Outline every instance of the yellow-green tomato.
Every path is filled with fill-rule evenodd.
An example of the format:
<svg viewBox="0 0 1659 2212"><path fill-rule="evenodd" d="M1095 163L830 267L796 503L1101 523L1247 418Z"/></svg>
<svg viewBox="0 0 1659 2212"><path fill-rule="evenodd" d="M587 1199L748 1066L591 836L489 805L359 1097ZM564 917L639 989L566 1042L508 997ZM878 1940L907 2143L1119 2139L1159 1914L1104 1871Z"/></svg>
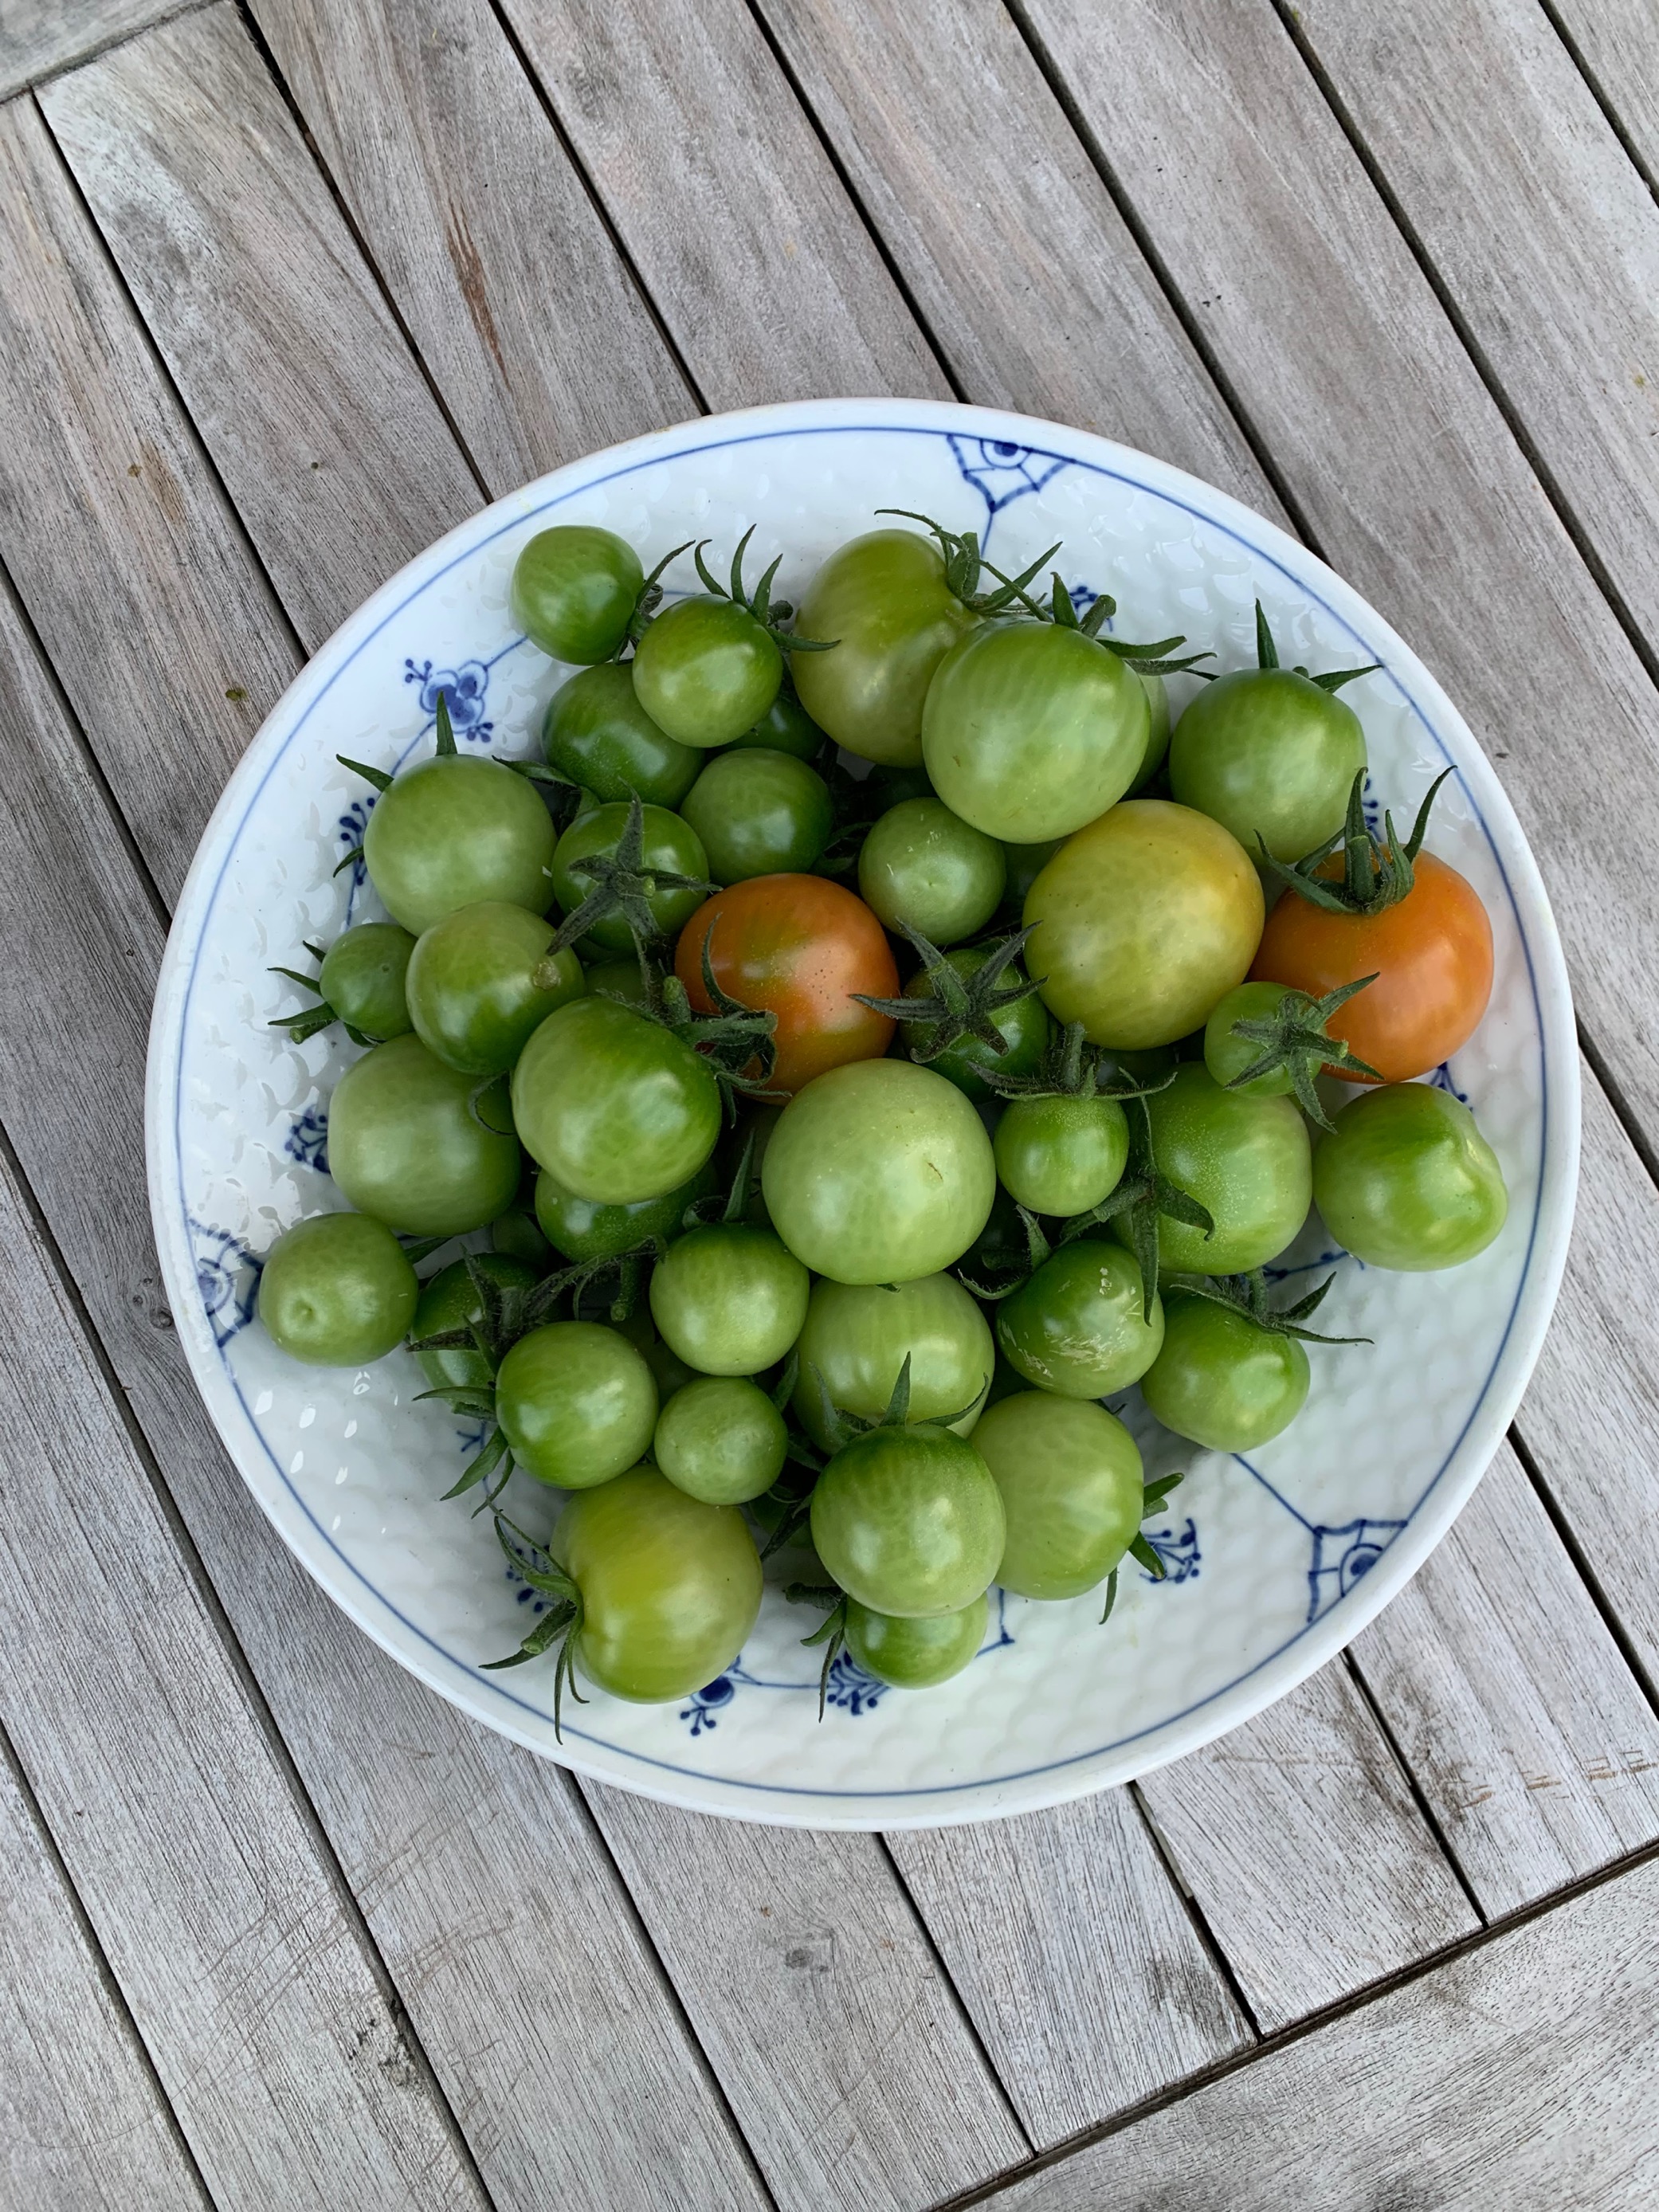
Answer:
<svg viewBox="0 0 1659 2212"><path fill-rule="evenodd" d="M795 654L791 668L801 703L813 720L848 751L882 764L908 766L921 763L923 711L930 682L944 655L978 620L946 584L944 559L933 542L911 531L888 527L854 538L835 551L813 576L800 602L795 625L802 636L836 641L833 652Z"/></svg>
<svg viewBox="0 0 1659 2212"><path fill-rule="evenodd" d="M657 1464L666 1478L690 1496L715 1504L740 1504L761 1497L776 1480L786 1461L787 1433L782 1417L760 1387L742 1377L696 1376L670 1395L659 1415L653 1449Z"/></svg>
<svg viewBox="0 0 1659 2212"><path fill-rule="evenodd" d="M1005 1109L994 1134L994 1151L1000 1179L1017 1203L1036 1213L1066 1218L1089 1210L1106 1198L1120 1182L1127 1157L1127 1124L1124 1109L1115 1098L1057 1096L1014 1098Z"/></svg>
<svg viewBox="0 0 1659 2212"><path fill-rule="evenodd" d="M1170 1043L1201 1025L1222 995L1245 978L1261 935L1265 909L1260 877L1231 833L1206 816L1168 802L1139 799L1120 804L1067 841L1037 877L1026 898L1023 919L1036 928L1024 955L1030 972L1044 979L1041 995L1060 1023L1081 1022L1091 1042L1114 1048L1139 1049Z"/></svg>
<svg viewBox="0 0 1659 2212"><path fill-rule="evenodd" d="M450 1236L485 1226L512 1203L519 1186L521 1158L502 1085L495 1085L477 1097L478 1079L444 1065L411 1033L379 1045L346 1069L330 1101L328 1140L329 1172L350 1204L394 1229L418 1236Z"/></svg>
<svg viewBox="0 0 1659 2212"><path fill-rule="evenodd" d="M615 1329L595 1323L570 1321L547 1324L519 1339L502 1360L496 1379L496 1415L518 1465L541 1481L565 1489L585 1489L605 1482L635 1463L651 1442L659 1408L657 1383L641 1352Z"/></svg>
<svg viewBox="0 0 1659 2212"><path fill-rule="evenodd" d="M938 798L921 797L902 801L881 816L870 830L860 850L858 866L860 893L888 929L911 928L940 946L952 945L981 929L1000 905L1006 878L1003 847L963 820Z"/></svg>
<svg viewBox="0 0 1659 2212"><path fill-rule="evenodd" d="M809 1083L785 1109L769 1144L763 1168L763 1193L775 1227L790 1249L812 1271L846 1284L904 1282L949 1266L968 1249L984 1226L995 1190L995 1170L990 1139L972 1103L945 1079L906 1060L866 1060L833 1068Z"/></svg>
<svg viewBox="0 0 1659 2212"><path fill-rule="evenodd" d="M410 959L405 986L413 1027L428 1049L450 1066L477 1075L502 1074L511 1067L530 1036L548 1014L586 989L582 970L573 951L549 955L555 932L543 917L503 902L487 902L453 911L422 934Z"/></svg>
<svg viewBox="0 0 1659 2212"><path fill-rule="evenodd" d="M289 1356L307 1364L356 1367L382 1358L402 1340L414 1319L419 1292L412 1265L391 1230L361 1213L328 1213L299 1222L279 1238L264 1261L258 1288L258 1316L274 1341Z"/></svg>
<svg viewBox="0 0 1659 2212"><path fill-rule="evenodd" d="M653 1316L664 1340L692 1369L705 1374L726 1376L750 1376L785 1358L806 1317L810 1282L806 1269L775 1233L734 1221L696 1228L673 1243L652 1274L649 1294Z"/></svg>
<svg viewBox="0 0 1659 2212"><path fill-rule="evenodd" d="M856 1437L833 1457L813 1490L810 1516L813 1548L833 1581L854 1600L878 1612L908 1619L958 1612L989 1588L1002 1552L1006 1524L1000 1496L988 1468L971 1443L936 1427L879 1427Z"/></svg>
<svg viewBox="0 0 1659 2212"><path fill-rule="evenodd" d="M1340 1244L1370 1266L1406 1272L1432 1271L1464 1263L1492 1243L1507 1218L1508 1196L1502 1168L1465 1104L1435 1085L1411 1083L1370 1090L1342 1109L1315 1157L1314 1194L1325 1224Z"/></svg>
<svg viewBox="0 0 1659 2212"><path fill-rule="evenodd" d="M821 1449L830 1449L830 1433L823 1403L869 1421L878 1420L887 1408L903 1361L910 1359L910 1419L933 1421L948 1413L958 1416L951 1425L957 1435L971 1433L991 1379L994 1358L991 1333L980 1307L955 1276L939 1273L895 1285L849 1285L823 1279L814 1285L797 1346L799 1370L793 1403L803 1427Z"/></svg>
<svg viewBox="0 0 1659 2212"><path fill-rule="evenodd" d="M1038 1390L1006 1398L987 1411L975 1439L1001 1494L1007 1528L996 1579L1006 1591L1029 1598L1052 1601L1073 1598L1096 1588L1123 1558L1144 1515L1144 1481L1141 1455L1124 1424L1097 1404L1060 1397Z"/></svg>
<svg viewBox="0 0 1659 2212"><path fill-rule="evenodd" d="M975 1656L984 1642L988 1616L988 1599L982 1594L957 1612L918 1619L884 1615L848 1599L845 1616L846 1644L852 1656L866 1672L897 1688L917 1689L936 1686L960 1673Z"/></svg>
<svg viewBox="0 0 1659 2212"><path fill-rule="evenodd" d="M631 1702L656 1703L676 1700L714 1680L735 1660L753 1628L763 1594L763 1572L752 1538L738 1509L693 1499L653 1468L637 1467L570 1499L561 1516L550 1548L580 1588L584 1612L575 1648L583 1673L599 1687Z"/></svg>
<svg viewBox="0 0 1659 2212"><path fill-rule="evenodd" d="M455 908L488 900L504 900L540 915L548 909L554 894L552 864L556 839L548 809L532 783L499 762L471 755L447 755L429 758L400 775L373 803L363 839L364 860L370 878L394 921L416 936Z"/></svg>
<svg viewBox="0 0 1659 2212"><path fill-rule="evenodd" d="M1261 1328L1244 1314L1171 1290L1164 1347L1140 1386L1146 1405L1164 1427L1207 1448L1236 1453L1254 1449L1282 1432L1302 1408L1310 1389L1310 1362L1300 1342Z"/></svg>
<svg viewBox="0 0 1659 2212"><path fill-rule="evenodd" d="M1140 1272L1131 1253L1118 1245L1083 1237L1063 1245L997 1309L997 1342L1010 1364L1031 1384L1071 1399L1098 1399L1127 1387L1146 1373L1162 1345L1165 1323L1162 1302L1155 1291L1148 1320L1145 1315Z"/></svg>
<svg viewBox="0 0 1659 2212"><path fill-rule="evenodd" d="M1307 1125L1291 1098L1256 1097L1223 1089L1200 1062L1181 1066L1172 1084L1146 1098L1154 1158L1159 1171L1208 1210L1214 1221L1213 1235L1163 1214L1159 1219L1160 1271L1219 1274L1249 1272L1280 1253L1303 1227L1312 1200L1312 1162Z"/></svg>

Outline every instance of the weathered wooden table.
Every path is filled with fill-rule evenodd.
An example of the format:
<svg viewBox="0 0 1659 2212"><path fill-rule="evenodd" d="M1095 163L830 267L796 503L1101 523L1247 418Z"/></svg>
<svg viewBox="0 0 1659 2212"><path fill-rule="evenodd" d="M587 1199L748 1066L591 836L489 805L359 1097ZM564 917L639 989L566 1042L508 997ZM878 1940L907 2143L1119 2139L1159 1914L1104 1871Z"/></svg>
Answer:
<svg viewBox="0 0 1659 2212"><path fill-rule="evenodd" d="M1659 25L1650 0L0 0L0 1041L6 1147L0 1166L0 2197L8 2212L64 2208L919 2207L979 2192L1019 2208L1598 2207L1659 2203L1659 1587L1656 1402L1659 680ZM157 1283L143 1178L140 1095L149 996L170 903L224 776L299 663L380 579L483 500L595 447L703 409L827 392L961 395L1095 427L1181 464L1290 524L1377 604L1443 678L1492 753L1534 841L1567 944L1584 1032L1587 1152L1574 1252L1554 1330L1513 1436L1449 1541L1344 1660L1207 1753L1060 1814L889 1840L717 1824L574 1780L471 1725L386 1662L302 1577L229 1469L185 1372Z"/></svg>

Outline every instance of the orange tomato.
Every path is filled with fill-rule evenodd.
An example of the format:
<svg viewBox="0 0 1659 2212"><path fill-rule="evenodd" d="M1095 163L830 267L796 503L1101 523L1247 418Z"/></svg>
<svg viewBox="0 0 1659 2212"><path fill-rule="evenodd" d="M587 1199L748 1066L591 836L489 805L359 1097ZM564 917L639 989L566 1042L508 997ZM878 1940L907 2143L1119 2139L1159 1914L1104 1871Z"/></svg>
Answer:
<svg viewBox="0 0 1659 2212"><path fill-rule="evenodd" d="M856 1001L854 992L885 998L897 995L899 978L890 946L877 917L861 900L835 882L803 873L781 873L744 879L710 898L686 923L676 948L675 971L698 1012L714 1012L702 975L702 945L708 939L711 970L721 989L747 1006L776 1013L775 1061L767 1088L793 1094L820 1073L848 1062L884 1055L896 1024Z"/></svg>
<svg viewBox="0 0 1659 2212"><path fill-rule="evenodd" d="M1408 1081L1437 1067L1465 1043L1481 1019L1490 998L1494 969L1490 918L1478 894L1461 873L1428 853L1417 856L1413 887L1403 900L1371 916L1330 912L1286 890L1269 914L1250 978L1286 984L1317 998L1346 982L1375 972L1376 980L1339 1008L1328 1024L1328 1032L1377 1069L1385 1083ZM1340 860L1319 872L1340 875ZM1366 1080L1337 1067L1346 1079Z"/></svg>

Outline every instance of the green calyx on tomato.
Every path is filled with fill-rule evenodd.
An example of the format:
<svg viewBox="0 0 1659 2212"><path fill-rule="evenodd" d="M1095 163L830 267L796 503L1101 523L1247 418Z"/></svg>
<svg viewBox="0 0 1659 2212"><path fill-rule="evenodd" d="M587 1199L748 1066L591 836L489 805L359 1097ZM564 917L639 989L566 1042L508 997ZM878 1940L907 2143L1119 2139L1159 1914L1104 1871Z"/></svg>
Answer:
<svg viewBox="0 0 1659 2212"><path fill-rule="evenodd" d="M678 931L716 887L707 878L708 857L690 822L663 807L645 805L636 795L625 803L605 804L576 818L559 839L553 863L553 889L566 916L552 942L559 953L586 938L611 951L635 950L643 961L649 949Z"/></svg>
<svg viewBox="0 0 1659 2212"><path fill-rule="evenodd" d="M704 766L701 751L678 743L652 720L637 697L630 668L626 663L605 662L580 670L552 695L543 723L543 747L550 767L604 804L637 797L648 805L678 808Z"/></svg>
<svg viewBox="0 0 1659 2212"><path fill-rule="evenodd" d="M1254 1097L1218 1086L1200 1061L1180 1064L1172 1080L1147 1097L1138 1112L1145 1114L1154 1170L1184 1195L1187 1210L1162 1202L1158 1257L1164 1270L1207 1274L1243 1273L1273 1258L1287 1246L1305 1221L1311 1198L1311 1154L1306 1123L1289 1097Z"/></svg>
<svg viewBox="0 0 1659 2212"><path fill-rule="evenodd" d="M674 603L653 617L639 640L632 665L635 686L642 705L656 723L680 743L708 750L734 743L753 727L775 701L781 683L785 653L828 653L836 641L807 639L783 627L792 611L787 602L772 603L771 586L781 558L775 559L751 594L744 590L741 562L754 531L752 525L737 546L727 587L714 577L703 558L704 540L695 550L695 561L706 592Z"/></svg>
<svg viewBox="0 0 1659 2212"><path fill-rule="evenodd" d="M978 1304L954 1276L940 1272L896 1285L848 1285L822 1279L814 1285L797 1345L792 1407L806 1435L820 1450L833 1450L842 1434L835 1413L873 1422L889 1407L901 1371L908 1375L908 1417L941 1424L964 1436L972 1432L994 1367L992 1334Z"/></svg>
<svg viewBox="0 0 1659 2212"><path fill-rule="evenodd" d="M1352 1079L1363 1075L1381 1080L1376 1069L1327 1032L1327 1024L1337 1009L1378 979L1373 975L1356 979L1316 999L1284 984L1249 981L1225 994L1211 1014L1204 1033L1204 1060L1212 1077L1224 1088L1257 1097L1294 1095L1304 1112L1322 1129L1333 1127L1316 1091L1314 1079L1322 1071Z"/></svg>
<svg viewBox="0 0 1659 2212"><path fill-rule="evenodd" d="M1163 1558L1146 1535L1143 1526L1130 1541L1128 1553L1156 1583L1166 1579L1167 1569ZM1175 1472L1145 1486L1141 1516L1142 1522L1161 1510L1174 1490L1186 1479L1184 1472ZM1099 1624L1104 1626L1115 1609L1118 1591L1120 1569L1115 1568L1107 1576L1105 1601Z"/></svg>
<svg viewBox="0 0 1659 2212"><path fill-rule="evenodd" d="M368 1046L407 1032L411 1025L405 990L406 970L416 940L409 932L394 924L363 923L346 930L326 951L309 942L305 947L319 963L319 973L313 979L281 965L270 969L313 994L316 1003L293 1014L278 1018L268 1025L284 1029L297 1045L338 1019L353 1043Z"/></svg>
<svg viewBox="0 0 1659 2212"><path fill-rule="evenodd" d="M1353 1099L1337 1114L1333 1133L1322 1139L1314 1161L1314 1199L1333 1237L1368 1266L1404 1272L1427 1272L1462 1264L1487 1249L1508 1218L1508 1194L1501 1165L1463 1102L1430 1084L1404 1083L1373 1090Z"/></svg>
<svg viewBox="0 0 1659 2212"><path fill-rule="evenodd" d="M914 1030L909 1057L918 1064L930 1066L969 1041L982 1048L977 1061L1003 1063L1019 1044L1021 1059L1030 1060L1032 1041L1040 1037L1038 1054L1046 1048L1050 1027L1045 1012L1039 1025L1030 1020L1013 1023L1012 1010L1033 1003L1038 987L1016 964L1030 933L1024 929L990 946L946 953L915 927L898 925L921 961L921 970L898 998L858 994L860 1003ZM975 1085L961 1081L955 1069L941 1067L969 1096L988 1097L990 1086L977 1066Z"/></svg>
<svg viewBox="0 0 1659 2212"><path fill-rule="evenodd" d="M532 1291L540 1278L535 1267L501 1253L470 1254L444 1267L422 1285L410 1330L411 1346L432 1389L492 1389L495 1368L508 1340L506 1294ZM483 1277L486 1291L481 1294L477 1278ZM499 1306L491 1291L503 1294Z"/></svg>
<svg viewBox="0 0 1659 2212"><path fill-rule="evenodd" d="M1386 812L1381 837L1367 825L1364 808L1364 771L1363 768L1352 779L1344 824L1288 866L1264 851L1263 867L1274 882L1327 912L1370 918L1407 898L1415 881L1413 865L1422 848L1434 801L1453 769L1448 768L1437 777L1422 800L1411 835L1403 841L1397 836L1390 813ZM1324 866L1340 851L1343 859L1340 878Z"/></svg>

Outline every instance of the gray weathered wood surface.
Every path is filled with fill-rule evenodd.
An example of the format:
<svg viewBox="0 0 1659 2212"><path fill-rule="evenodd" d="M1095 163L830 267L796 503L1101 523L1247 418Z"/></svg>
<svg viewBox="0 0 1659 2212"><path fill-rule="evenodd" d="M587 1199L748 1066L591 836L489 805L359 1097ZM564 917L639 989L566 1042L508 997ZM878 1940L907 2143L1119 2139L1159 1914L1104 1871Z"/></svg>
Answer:
<svg viewBox="0 0 1659 2212"><path fill-rule="evenodd" d="M135 1791L82 1659L8 1720L39 1808L5 1796L9 1942L27 1953L0 2022L7 2189L27 2203L188 2203L292 2201L794 2206L933 2203L1164 2097L1170 2107L1024 2185L1031 2201L1205 2204L1430 2203L1640 2202L1653 2147L1633 2101L1659 2041L1659 1997L1633 1938L1647 1875L1617 1870L1659 1837L1656 1414L1659 1029L1632 978L1653 968L1653 448L1646 442L1659 32L1642 8L1479 0L1465 13L1130 0L1106 24L1073 0L854 8L828 0L667 0L621 16L578 0L254 0L246 9L0 0L0 91L43 80L0 108L0 550L19 599L0 606L9 807L0 816L0 1092L25 1214L0 1260L41 1320L10 1361L3 1439L10 1674L48 1648L76 1515L33 1471L98 1458L74 1505L129 1504L82 1595L93 1620L125 1559L144 1601L105 1641L147 1656L157 1726L198 1679L217 1686ZM695 410L824 392L956 392L1091 424L1180 461L1301 530L1413 640L1472 717L1532 831L1564 927L1589 1054L1585 1193L1559 1318L1508 1453L1444 1548L1350 1656L1252 1725L1139 1789L1011 1824L872 1840L730 1827L592 1790L473 1729L365 1645L274 1543L222 1456L171 1340L137 1179L109 1183L137 1127L145 1008L166 915L222 777L307 649L440 528L540 468ZM1600 1887L1473 1950L1475 1930L1586 1878ZM1618 1991L1629 2064L1607 2047L1599 1976ZM35 1207L85 1305L70 1306L35 1236ZM217 1863L255 1801L260 1850ZM1397 2123L1411 2085L1433 2117L1424 2138ZM1370 1982L1450 1958L1351 2012ZM1280 2148L1241 2167L1241 2129Z"/></svg>

